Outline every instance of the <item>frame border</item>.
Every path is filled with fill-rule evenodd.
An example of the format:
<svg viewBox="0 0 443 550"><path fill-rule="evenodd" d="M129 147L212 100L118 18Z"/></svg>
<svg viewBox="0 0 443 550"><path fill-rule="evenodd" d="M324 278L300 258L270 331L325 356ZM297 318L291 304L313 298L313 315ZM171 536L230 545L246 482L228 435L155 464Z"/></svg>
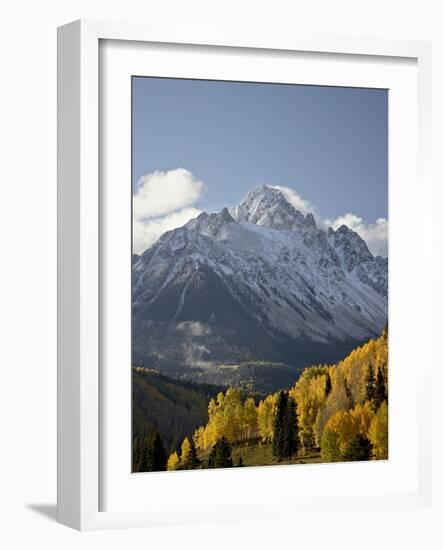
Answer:
<svg viewBox="0 0 443 550"><path fill-rule="evenodd" d="M58 314L57 453L58 463L57 478L58 522L79 530L152 526L152 520L142 511L99 512L100 413L99 402L99 266L100 262L99 231L99 41L105 39L253 49L292 50L321 53L415 58L418 64L419 98L419 181L424 200L423 208L432 206L432 185L430 172L431 138L431 79L432 49L431 42L329 36L299 35L295 37L259 38L205 36L204 31L198 37L186 35L186 31L174 31L171 37L147 25L89 20L79 20L58 28L58 73L58 139L57 143L58 215L57 269L58 273ZM417 493L405 496L393 495L381 498L347 499L340 507L344 512L353 509L360 503L369 509L415 508L432 505L432 402L429 397L431 371L427 368L419 389L419 445L419 485ZM428 225L422 230L430 234L433 220L429 216ZM429 284L424 290L431 301L432 289ZM423 258L429 259L433 251L423 250ZM248 513L244 519L252 519Z"/></svg>

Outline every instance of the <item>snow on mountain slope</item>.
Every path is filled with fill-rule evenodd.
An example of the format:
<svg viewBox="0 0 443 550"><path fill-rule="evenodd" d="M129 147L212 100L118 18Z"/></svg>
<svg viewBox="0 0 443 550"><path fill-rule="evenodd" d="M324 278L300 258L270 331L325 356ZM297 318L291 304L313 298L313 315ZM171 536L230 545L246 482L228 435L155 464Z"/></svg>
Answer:
<svg viewBox="0 0 443 550"><path fill-rule="evenodd" d="M258 360L281 361L295 365L334 358L349 347L380 333L387 320L387 259L372 256L366 244L357 233L345 226L327 232L317 226L313 214L303 215L290 204L279 190L264 186L251 191L238 207L213 214L202 213L182 227L166 233L151 248L133 259L133 348L136 357L158 367L167 362L195 367L240 361Z"/></svg>

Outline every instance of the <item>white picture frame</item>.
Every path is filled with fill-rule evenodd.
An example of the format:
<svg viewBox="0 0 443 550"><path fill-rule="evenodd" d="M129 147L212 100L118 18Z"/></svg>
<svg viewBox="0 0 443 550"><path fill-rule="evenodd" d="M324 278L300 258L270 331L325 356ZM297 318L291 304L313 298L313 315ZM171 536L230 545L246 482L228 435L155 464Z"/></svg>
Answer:
<svg viewBox="0 0 443 550"><path fill-rule="evenodd" d="M236 505L211 510L204 506L167 512L165 507L130 507L124 502L110 510L103 510L100 485L103 481L103 455L102 427L106 411L101 402L104 398L101 381L100 334L101 330L100 305L104 295L100 283L102 261L101 232L107 227L99 222L104 207L99 184L100 135L99 116L101 109L99 91L100 41L125 41L130 50L132 44L173 44L177 47L193 45L198 48L225 48L234 56L236 52L269 51L283 56L289 52L303 52L372 58L411 59L417 64L418 95L418 184L417 192L423 205L429 200L431 187L429 172L430 136L430 86L431 48L430 43L337 37L296 36L290 39L209 41L203 36L186 37L186 32L169 36L157 35L153 29L134 24L94 21L78 21L60 28L58 35L58 233L58 519L60 523L82 530L183 523L214 520L255 519L273 514L266 507L266 494L252 499L247 508L241 501ZM430 507L432 502L431 435L430 428L431 402L428 395L431 361L424 361L415 388L417 400L417 459L413 466L418 468L416 480L407 491L388 492L382 496L375 494L318 495L302 501L304 510L326 508L332 505L344 511L359 507L364 510ZM417 273L417 313L430 318L428 306L430 288L426 280L428 273L423 269ZM169 474L169 487L190 477L195 487L207 485L207 479L197 472ZM420 242L424 241L433 221L423 216L419 220ZM420 265L427 265L433 250L423 246L420 250ZM251 485L261 469L255 468L246 474ZM289 468L277 467L279 480L289 476ZM241 481L238 472L229 472L233 486ZM301 501L294 497L292 505L299 510ZM214 477L226 472L209 472ZM220 477L218 483L226 483L226 477Z"/></svg>

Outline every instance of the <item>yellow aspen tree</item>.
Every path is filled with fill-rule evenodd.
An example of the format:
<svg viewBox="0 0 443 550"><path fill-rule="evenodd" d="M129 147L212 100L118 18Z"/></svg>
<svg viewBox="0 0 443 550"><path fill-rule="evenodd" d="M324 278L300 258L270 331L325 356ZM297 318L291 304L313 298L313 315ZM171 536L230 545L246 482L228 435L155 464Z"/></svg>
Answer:
<svg viewBox="0 0 443 550"><path fill-rule="evenodd" d="M176 470L179 468L180 464L180 459L177 452L173 452L169 457L167 463L167 470L170 471Z"/></svg>
<svg viewBox="0 0 443 550"><path fill-rule="evenodd" d="M312 449L316 446L315 433L315 426L319 410L324 406L327 398L327 382L329 375L329 369L326 367L313 367L306 369L294 388L290 392L290 396L297 402L298 430L298 435L300 443L304 450Z"/></svg>
<svg viewBox="0 0 443 550"><path fill-rule="evenodd" d="M248 398L245 402L243 408L243 437L248 438L255 437L257 433L258 429L258 425L257 421L258 417L257 410L253 398Z"/></svg>
<svg viewBox="0 0 443 550"><path fill-rule="evenodd" d="M224 396L223 392L219 392L217 395L217 405L218 407L222 407L224 402Z"/></svg>
<svg viewBox="0 0 443 550"><path fill-rule="evenodd" d="M216 412L217 406L215 401L212 397L208 405L208 415L210 421Z"/></svg>
<svg viewBox="0 0 443 550"><path fill-rule="evenodd" d="M367 401L363 404L357 404L355 408L350 412L356 422L358 427L359 433L364 437L368 438L368 433L371 423L373 419L374 415L373 409L370 403Z"/></svg>
<svg viewBox="0 0 443 550"><path fill-rule="evenodd" d="M181 449L181 462L184 464L188 461L191 447L190 444L189 439L186 437L183 441Z"/></svg>
<svg viewBox="0 0 443 550"><path fill-rule="evenodd" d="M275 406L275 395L268 395L264 400L260 401L258 408L258 419L257 417L259 433L261 438L264 443L268 443L272 441L273 435L274 418Z"/></svg>
<svg viewBox="0 0 443 550"><path fill-rule="evenodd" d="M195 445L197 449L198 450L203 451L206 449L204 441L204 435L205 429L202 425L200 427L196 429L193 436Z"/></svg>
<svg viewBox="0 0 443 550"><path fill-rule="evenodd" d="M345 455L348 449L350 443L359 433L358 424L349 411L339 411L332 416L327 422L325 428L329 432L335 434L337 444L342 458Z"/></svg>
<svg viewBox="0 0 443 550"><path fill-rule="evenodd" d="M374 417L370 425L368 432L369 439L372 445L374 458L380 460L384 460L388 459L388 408L386 402L383 402Z"/></svg>

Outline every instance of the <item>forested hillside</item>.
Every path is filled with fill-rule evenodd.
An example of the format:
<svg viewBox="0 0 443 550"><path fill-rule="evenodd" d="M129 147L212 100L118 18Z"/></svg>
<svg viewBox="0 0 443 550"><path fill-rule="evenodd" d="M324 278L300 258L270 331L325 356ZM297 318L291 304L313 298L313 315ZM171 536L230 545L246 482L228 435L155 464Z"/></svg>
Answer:
<svg viewBox="0 0 443 550"><path fill-rule="evenodd" d="M165 447L168 452L177 448L185 436L193 432L199 425L206 423L208 419L207 406L209 399L220 391L220 387L173 380L155 371L141 368L133 368L132 389L133 438L145 437L150 435L154 430L158 431Z"/></svg>
<svg viewBox="0 0 443 550"><path fill-rule="evenodd" d="M160 461L152 467L152 462L140 469L180 469L264 465L279 463L321 462L388 459L388 332L386 328L380 337L369 341L335 365L321 365L306 368L294 385L260 399L247 394L241 389L232 387L215 395L213 386L203 392L179 386L158 375L135 373L141 379L136 383L135 402L143 402L144 381L148 388L154 408L148 413L162 420L161 426L150 424L149 429L156 428L162 434L174 433L172 438L165 437L165 445L170 450L169 459L160 451ZM137 456L142 456L159 443L151 438L142 445L138 441ZM172 419L171 429L166 425ZM180 433L184 439L180 446ZM138 434L148 433L139 429ZM146 403L141 407L146 410Z"/></svg>

